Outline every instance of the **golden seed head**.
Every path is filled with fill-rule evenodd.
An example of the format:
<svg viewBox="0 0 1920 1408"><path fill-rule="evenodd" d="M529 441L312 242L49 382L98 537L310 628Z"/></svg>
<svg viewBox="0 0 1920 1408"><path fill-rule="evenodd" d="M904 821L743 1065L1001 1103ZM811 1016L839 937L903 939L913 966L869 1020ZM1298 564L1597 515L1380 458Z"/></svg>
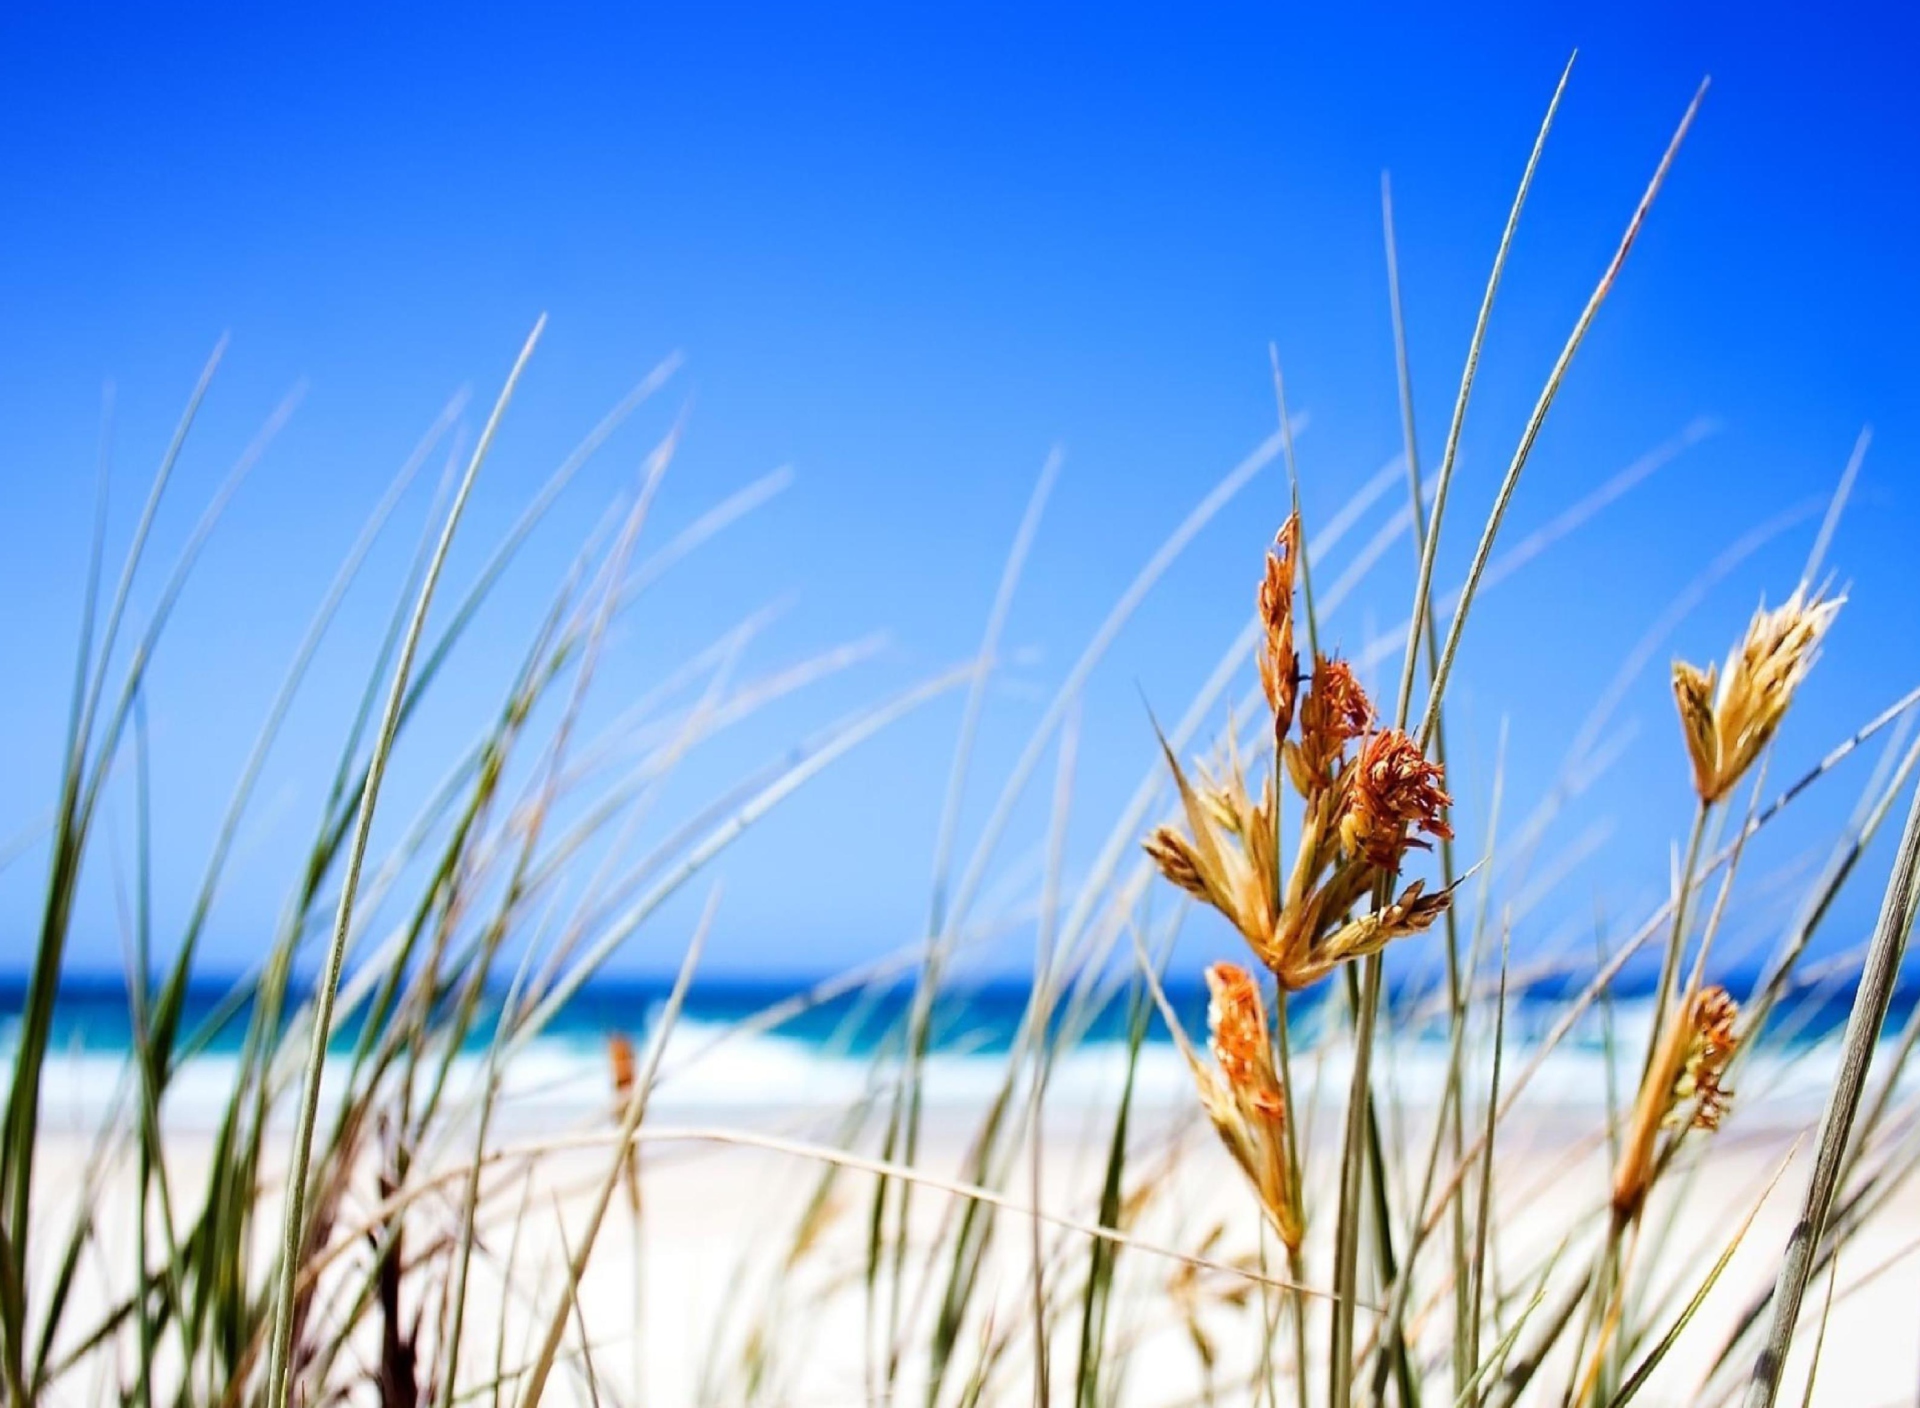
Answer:
<svg viewBox="0 0 1920 1408"><path fill-rule="evenodd" d="M1673 685L1697 792L1704 803L1718 802L1736 785L1773 736L1816 657L1819 644L1835 618L1845 598L1824 599L1801 586L1776 609L1758 608L1739 647L1730 656L1723 675L1711 669L1704 672L1682 661L1674 664Z"/></svg>
<svg viewBox="0 0 1920 1408"><path fill-rule="evenodd" d="M1704 673L1686 662L1674 661L1672 683L1697 794L1709 802L1720 796L1718 744L1713 705L1717 670L1711 667Z"/></svg>
<svg viewBox="0 0 1920 1408"><path fill-rule="evenodd" d="M1638 1216L1657 1174L1656 1143L1660 1129L1717 1130L1733 1094L1721 1084L1739 1040L1734 1028L1739 1007L1722 986L1713 986L1688 993L1669 1011L1634 1105L1614 1176L1613 1207L1622 1216Z"/></svg>
<svg viewBox="0 0 1920 1408"><path fill-rule="evenodd" d="M1395 872L1407 847L1427 848L1427 843L1409 835L1409 827L1435 838L1451 838L1453 833L1444 815L1452 800L1442 788L1444 770L1422 754L1417 744L1403 730L1390 729L1370 737L1360 752L1341 825L1341 837L1346 847L1383 871Z"/></svg>
<svg viewBox="0 0 1920 1408"><path fill-rule="evenodd" d="M1298 555L1300 526L1297 514L1290 514L1277 534L1274 548L1267 553L1265 572L1258 591L1257 606L1264 633L1259 663L1263 691L1275 719L1275 739L1284 738L1292 723L1298 686L1298 664L1293 635L1293 594Z"/></svg>
<svg viewBox="0 0 1920 1408"><path fill-rule="evenodd" d="M1166 824L1155 829L1143 844L1148 856L1169 881L1217 910L1239 931L1263 961L1267 961L1281 904L1275 821L1275 802L1271 779L1264 783L1257 798L1249 793L1244 775L1235 761L1222 783L1202 777L1198 786L1189 781L1169 751L1168 756L1185 814L1186 830Z"/></svg>
<svg viewBox="0 0 1920 1408"><path fill-rule="evenodd" d="M1375 710L1348 663L1317 655L1304 700L1293 641L1292 592L1301 539L1298 517L1290 515L1277 537L1260 590L1261 679L1275 722L1278 759L1305 800L1292 858L1279 855L1278 767L1251 791L1234 748L1230 721L1224 780L1188 777L1163 735L1161 743L1181 801L1181 824L1160 825L1143 842L1147 855L1168 881L1216 910L1238 930L1257 959L1290 992L1317 982L1341 962L1377 951L1392 939L1426 929L1449 905L1449 893L1426 896L1417 884L1358 920L1351 918L1362 898L1391 881L1408 846L1427 846L1423 837L1451 837L1442 772L1401 729L1375 734ZM1297 713L1299 738L1288 738Z"/></svg>
<svg viewBox="0 0 1920 1408"><path fill-rule="evenodd" d="M1307 950L1299 960L1285 966L1278 976L1283 987L1295 992L1321 980L1341 964L1377 953L1394 940L1427 931L1450 906L1453 892L1450 887L1427 895L1423 881L1414 881L1395 899L1376 911L1366 913L1340 924L1333 932Z"/></svg>
<svg viewBox="0 0 1920 1408"><path fill-rule="evenodd" d="M1203 900L1211 900L1211 895L1193 847L1174 826L1164 825L1155 829L1144 844L1145 849L1165 878L1181 889Z"/></svg>

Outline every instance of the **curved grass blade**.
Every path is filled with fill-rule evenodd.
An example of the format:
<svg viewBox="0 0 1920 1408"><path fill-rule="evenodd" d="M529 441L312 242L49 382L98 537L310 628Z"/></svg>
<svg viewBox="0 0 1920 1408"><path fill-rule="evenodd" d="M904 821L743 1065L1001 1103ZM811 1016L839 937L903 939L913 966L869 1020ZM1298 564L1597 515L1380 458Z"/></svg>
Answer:
<svg viewBox="0 0 1920 1408"><path fill-rule="evenodd" d="M406 695L414 653L424 629L427 612L467 499L519 379L545 326L543 315L523 346L479 441L447 517L435 554L422 585L395 673L380 736L370 763L325 966L316 997L313 1034L287 1178L281 1264L267 1387L270 1408L287 1408L293 1371L290 1356L298 1262L305 1239L305 1184L330 1030L332 1006L342 970L360 869L363 863L378 794Z"/></svg>

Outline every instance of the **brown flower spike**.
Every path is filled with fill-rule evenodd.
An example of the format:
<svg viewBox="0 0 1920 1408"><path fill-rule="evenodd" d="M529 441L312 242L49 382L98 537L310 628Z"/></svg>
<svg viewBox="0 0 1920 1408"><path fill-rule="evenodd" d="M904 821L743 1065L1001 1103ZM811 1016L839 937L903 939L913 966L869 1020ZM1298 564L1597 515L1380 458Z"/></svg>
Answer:
<svg viewBox="0 0 1920 1408"><path fill-rule="evenodd" d="M612 1083L616 1099L615 1117L623 1113L633 1098L636 1080L634 1049L630 1040L624 1034L614 1033L607 1038L607 1049ZM621 1180L631 1210L637 1215L640 1205L640 1189L637 1151L630 1145L622 1159Z"/></svg>
<svg viewBox="0 0 1920 1408"><path fill-rule="evenodd" d="M1283 1243L1291 1250L1299 1249L1304 1230L1290 1175L1286 1144L1286 1102L1275 1071L1267 1015L1257 982L1247 970L1228 962L1211 964L1205 974L1210 994L1209 1015L1210 1045L1215 1064L1211 1068L1196 1060L1193 1067L1202 1103L1231 1155L1250 1179L1261 1204Z"/></svg>
<svg viewBox="0 0 1920 1408"><path fill-rule="evenodd" d="M1705 671L1680 660L1673 665L1673 687L1698 795L1708 805L1721 799L1734 787L1772 737L1816 657L1818 646L1845 599L1824 600L1800 587L1776 610L1758 609L1739 648L1729 657L1723 677L1713 666Z"/></svg>
<svg viewBox="0 0 1920 1408"><path fill-rule="evenodd" d="M1293 720L1298 684L1298 664L1293 635L1293 589L1298 557L1300 526L1297 514L1290 514L1277 534L1274 548L1267 554L1265 572L1257 594L1258 614L1264 630L1259 662L1263 692L1274 716L1276 741L1284 738Z"/></svg>
<svg viewBox="0 0 1920 1408"><path fill-rule="evenodd" d="M1396 872L1405 850L1410 846L1426 849L1427 843L1409 836L1410 826L1436 838L1450 839L1453 833L1444 815L1452 800L1442 789L1443 769L1426 759L1409 735L1396 728L1369 737L1359 756L1347 807L1341 821L1342 842L1384 872Z"/></svg>
<svg viewBox="0 0 1920 1408"><path fill-rule="evenodd" d="M1450 890L1427 894L1419 883L1392 894L1405 850L1428 845L1414 834L1450 838L1442 772L1401 729L1374 734L1375 711L1348 664L1316 654L1309 691L1299 700L1291 618L1292 575L1300 527L1290 517L1268 559L1259 601L1267 632L1260 669L1285 769L1305 801L1292 861L1284 866L1279 851L1278 799L1272 775L1251 793L1237 757L1229 757L1224 782L1189 782L1171 748L1161 741L1178 790L1185 826L1161 825L1144 842L1148 855L1168 880L1226 917L1284 988L1294 992L1320 981L1339 963L1377 952L1392 939L1424 930L1449 906ZM1356 905L1377 892L1382 899L1363 917L1351 918ZM1298 721L1298 740L1286 736Z"/></svg>
<svg viewBox="0 0 1920 1408"><path fill-rule="evenodd" d="M1303 796L1309 796L1337 778L1339 765L1348 743L1365 735L1375 722L1374 709L1347 662L1317 655L1311 686L1299 712L1300 742L1285 746L1285 759L1291 779Z"/></svg>
<svg viewBox="0 0 1920 1408"><path fill-rule="evenodd" d="M1739 1042L1734 1027L1739 1007L1723 987L1711 986L1689 992L1674 1008L1663 1030L1634 1107L1614 1179L1613 1204L1621 1218L1638 1215L1656 1173L1655 1144L1662 1128L1718 1129L1733 1093L1720 1083Z"/></svg>

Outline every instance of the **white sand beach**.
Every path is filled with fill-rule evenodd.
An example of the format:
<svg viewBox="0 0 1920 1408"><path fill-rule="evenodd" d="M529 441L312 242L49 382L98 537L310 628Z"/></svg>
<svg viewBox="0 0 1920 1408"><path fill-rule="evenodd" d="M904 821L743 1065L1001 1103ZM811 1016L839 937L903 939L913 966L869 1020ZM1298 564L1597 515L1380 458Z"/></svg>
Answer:
<svg viewBox="0 0 1920 1408"><path fill-rule="evenodd" d="M869 1324L865 1274L872 1173L844 1169L797 1251L794 1234L827 1166L801 1149L832 1135L827 1121L729 1113L706 1121L679 1111L649 1126L641 1147L641 1220L619 1191L595 1242L549 1393L585 1403L847 1405L888 1399L872 1347L885 1342L884 1327ZM1107 1383L1125 1405L1259 1402L1264 1316L1281 1312L1233 1271L1195 1267L1174 1254L1257 1265L1264 1239L1253 1199L1208 1130L1161 1114L1136 1129L1110 1322ZM582 1130L532 1162L505 1156L490 1166L467 1315L461 1389L484 1391L500 1365L509 1375L528 1361L565 1290L567 1254L579 1246L613 1153L596 1130ZM1920 1190L1906 1187L1849 1247L1839 1274L1812 1403L1844 1408L1910 1403L1920 1353ZM1606 1157L1574 1122L1535 1113L1501 1128L1489 1289L1508 1298L1507 1324L1535 1291L1535 1268L1568 1234L1584 1234L1555 1287L1587 1266L1607 1185ZM1637 1275L1666 1294L1645 1301L1647 1323L1663 1328L1697 1288L1794 1143L1784 1128L1719 1136L1700 1171L1657 1196L1632 1252ZM1078 1308L1107 1148L1082 1117L1055 1112L1043 1134L1040 1247L1046 1295L1075 1301L1058 1318L1049 1360L1054 1402L1069 1394L1077 1360ZM955 1345L958 1380L991 1348L979 1403L1025 1403L1036 1395L1031 1355L1033 1223L1021 1213L1001 1211ZM1773 1277L1805 1183L1805 1146L1776 1185L1691 1329L1656 1371L1641 1402L1681 1405L1722 1401L1701 1388L1728 1328ZM908 1259L897 1312L904 1346L890 1402L925 1402L926 1346L948 1267ZM458 1226L459 1179L415 1172L406 1256L428 1255L404 1293L410 1307L436 1295L445 1267L430 1256ZM964 1177L966 1118L949 1108L933 1118L916 1162L930 1180L912 1198L917 1242L964 1205L938 1181ZM131 1236L127 1169L99 1190L82 1188L89 1141L68 1133L43 1143L43 1188L92 1198L106 1242ZM346 1260L367 1255L363 1224L379 1199L371 1165L337 1215L333 1237ZM210 1151L207 1135L187 1135L169 1144L175 1204L189 1205ZM1422 1253L1421 1295L1450 1298L1444 1227ZM1333 1217L1310 1208L1308 1282L1324 1285ZM73 1325L125 1294L82 1267ZM1571 1369L1565 1352L1547 1361L1523 1402L1559 1402ZM1798 1402L1820 1309L1812 1304L1784 1384ZM1290 1323L1283 1318L1270 1351L1283 1402L1293 1402ZM105 1362L74 1371L71 1401L108 1401ZM1421 1333L1430 1305L1410 1308L1419 1354L1438 1369L1447 1345ZM1024 1154L1002 1183L1010 1203L1028 1205L1031 1167ZM341 1363L334 1380L362 1378L365 1401L378 1401L367 1368ZM274 1202L261 1203L262 1258L278 1230ZM549 1132L507 1132L495 1149L553 1140ZM1204 1371L1189 1318L1212 1344L1213 1374ZM368 1325L352 1346L370 1362L378 1339ZM1318 1356L1326 1331L1313 1323L1309 1343Z"/></svg>

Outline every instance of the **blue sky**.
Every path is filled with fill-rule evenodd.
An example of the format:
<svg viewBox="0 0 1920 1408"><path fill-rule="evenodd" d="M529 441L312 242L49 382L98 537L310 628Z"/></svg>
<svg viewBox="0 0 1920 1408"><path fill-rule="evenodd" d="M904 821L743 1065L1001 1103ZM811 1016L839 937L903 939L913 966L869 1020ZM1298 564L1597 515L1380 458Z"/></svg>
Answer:
<svg viewBox="0 0 1920 1408"><path fill-rule="evenodd" d="M23 953L68 686L106 381L114 383L112 532L122 544L179 405L219 335L233 342L158 530L164 564L234 456L296 385L303 398L235 504L187 596L152 680L159 911L182 913L235 772L305 619L386 480L453 391L469 385L482 409L538 312L552 323L480 487L450 571L456 590L567 448L653 364L679 350L687 366L562 501L456 666L445 704L395 760L402 816L490 711L554 579L676 414L688 429L658 506L654 541L760 474L791 464L795 485L676 572L614 642L600 717L763 602L792 599L748 664L766 671L878 629L881 655L712 748L674 796L681 812L800 733L970 652L1034 474L1056 443L1066 463L1007 632L1016 657L990 704L969 828L1087 636L1159 540L1273 425L1266 343L1285 357L1309 517L1323 521L1400 448L1380 238L1379 173L1393 174L1422 443L1432 469L1494 242L1534 130L1568 52L1581 51L1495 315L1441 571L1453 581L1534 395L1698 79L1715 80L1702 117L1544 433L1509 520L1514 542L1688 427L1713 429L1484 602L1457 686L1457 792L1481 810L1503 717L1517 810L1545 791L1572 734L1642 633L1718 552L1784 512L1804 515L1709 591L1622 703L1618 758L1560 823L1558 850L1585 855L1534 922L1542 930L1657 893L1688 802L1664 678L1667 654L1721 655L1758 599L1792 585L1826 495L1865 423L1876 437L1830 561L1854 595L1779 750L1783 780L1915 682L1916 352L1913 20L1890 7L1791 14L1787 7L1528 7L1510 14L1152 10L782 11L730 8L182 14L12 6L0 27L0 298L8 329L0 352L0 834L29 844L0 876L5 952ZM847 760L730 855L714 962L741 971L817 969L906 941L919 926L957 704L949 700ZM1084 863L1152 755L1139 694L1175 714L1241 624L1285 483L1266 472L1193 544L1093 677L1085 708L1069 863ZM277 915L286 875L430 498L430 471L369 566L274 764L208 945L212 961L243 963ZM1762 933L1867 776L1860 765L1830 781L1759 858L1749 926ZM1412 562L1403 540L1327 631L1351 652L1398 619ZM77 961L118 964L112 885L131 830L123 798L96 859ZM676 956L687 917L676 910L622 962L653 970ZM1875 897L1863 886L1838 913L1833 942L1857 940ZM1039 794L1008 856L1029 852L1045 823Z"/></svg>

